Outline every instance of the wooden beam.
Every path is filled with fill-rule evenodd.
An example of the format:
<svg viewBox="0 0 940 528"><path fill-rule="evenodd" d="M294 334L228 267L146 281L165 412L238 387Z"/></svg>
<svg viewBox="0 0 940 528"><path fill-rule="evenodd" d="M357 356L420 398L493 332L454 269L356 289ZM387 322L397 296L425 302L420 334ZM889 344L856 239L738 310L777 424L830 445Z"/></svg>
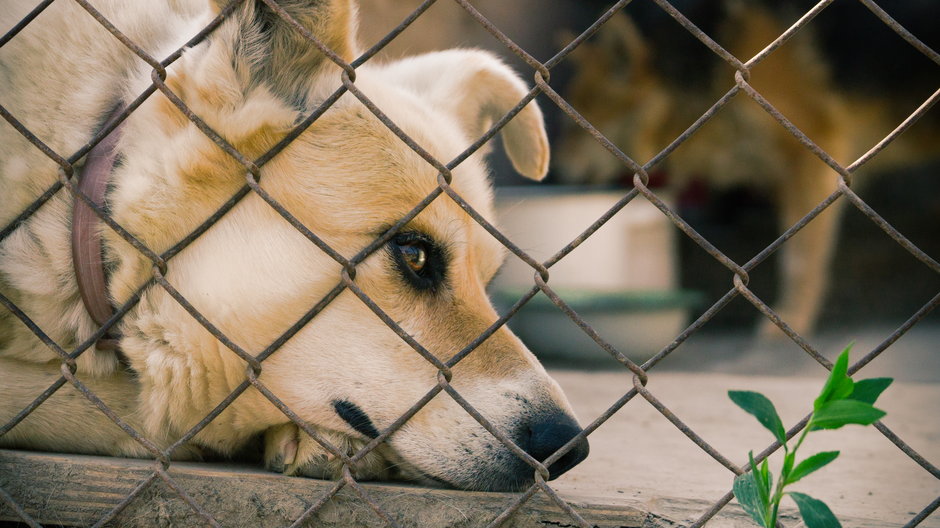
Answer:
<svg viewBox="0 0 940 528"><path fill-rule="evenodd" d="M145 460L0 450L0 486L37 522L70 526L90 526L105 516L139 485L154 474L154 462ZM282 476L250 467L214 464L173 463L168 473L176 483L223 526L245 527L288 526L334 486L334 482ZM368 493L401 527L470 528L486 526L517 499L518 494L455 491L386 484L363 484ZM131 528L160 526L187 527L206 526L205 522L162 479L158 478L119 514L113 525ZM346 487L316 513L306 525L330 527L377 527L386 525L354 491ZM634 507L604 505L574 500L571 504L590 524L603 528L655 528L675 525L666 521L660 523L646 512ZM575 526L574 521L546 496L539 492L502 526L507 528ZM0 499L0 521L22 520Z"/></svg>

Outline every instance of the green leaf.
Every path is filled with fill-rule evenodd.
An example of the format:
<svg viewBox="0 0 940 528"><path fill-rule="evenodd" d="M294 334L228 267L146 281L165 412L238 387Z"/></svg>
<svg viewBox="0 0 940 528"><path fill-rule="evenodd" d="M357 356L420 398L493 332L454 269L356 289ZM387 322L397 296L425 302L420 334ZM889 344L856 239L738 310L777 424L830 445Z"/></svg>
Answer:
<svg viewBox="0 0 940 528"><path fill-rule="evenodd" d="M854 384L852 380L847 376L848 356L852 345L848 345L838 357L820 394L814 402L814 410L819 410L826 402L840 400L846 398L853 392Z"/></svg>
<svg viewBox="0 0 940 528"><path fill-rule="evenodd" d="M748 515L759 525L766 528L769 528L764 518L764 512L767 510L766 505L761 499L760 487L757 481L755 472L751 471L737 476L734 481L733 488L734 493L739 503Z"/></svg>
<svg viewBox="0 0 940 528"><path fill-rule="evenodd" d="M754 476L754 480L759 490L761 503L766 507L769 503L771 494L771 485L768 481L769 471L767 467L767 459L764 460L763 466L758 466L753 457L753 452L749 450L749 461L751 469L751 472Z"/></svg>
<svg viewBox="0 0 940 528"><path fill-rule="evenodd" d="M826 504L805 494L796 492L787 492L796 503L805 524L807 528L841 528L841 524Z"/></svg>
<svg viewBox="0 0 940 528"><path fill-rule="evenodd" d="M793 471L787 478L786 485L794 483L813 472L821 468L834 460L839 455L839 451L828 451L815 454L800 462Z"/></svg>
<svg viewBox="0 0 940 528"><path fill-rule="evenodd" d="M867 403L856 400L839 400L828 402L814 413L810 423L810 430L829 429L837 429L848 424L868 425L885 416L885 412Z"/></svg>
<svg viewBox="0 0 940 528"><path fill-rule="evenodd" d="M772 494L773 480L773 476L769 469L768 459L765 458L761 464L760 473L762 480L763 489L766 494L768 503L770 502L770 498Z"/></svg>
<svg viewBox="0 0 940 528"><path fill-rule="evenodd" d="M872 378L855 382L853 391L849 397L849 399L860 401L873 405L882 392L893 382L893 378Z"/></svg>
<svg viewBox="0 0 940 528"><path fill-rule="evenodd" d="M755 416L762 425L772 432L775 437L781 444L785 443L785 431L781 420L778 415L772 402L763 395L759 393L750 391L729 391L728 394L730 399L745 411Z"/></svg>

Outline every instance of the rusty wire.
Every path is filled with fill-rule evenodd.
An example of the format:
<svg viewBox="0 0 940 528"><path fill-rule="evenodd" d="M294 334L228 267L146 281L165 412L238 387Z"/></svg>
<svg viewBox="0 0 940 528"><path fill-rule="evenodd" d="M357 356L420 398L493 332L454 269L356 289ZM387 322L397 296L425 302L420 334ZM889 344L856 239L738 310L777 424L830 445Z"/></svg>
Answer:
<svg viewBox="0 0 940 528"><path fill-rule="evenodd" d="M748 288L748 272L767 258L836 201L848 201L929 269L940 274L940 265L881 217L851 189L851 175L920 118L940 99L938 90L894 130L855 162L843 167L799 129L748 83L751 68L774 52L828 6L833 0L822 0L761 51L746 61L733 55L695 25L666 0L654 2L735 71L735 84L687 129L644 165L633 160L584 118L549 83L551 70L631 1L620 0L549 60L540 63L465 0L452 1L534 71L535 87L484 134L453 160L437 160L388 118L355 84L356 68L372 58L426 11L437 0L426 0L373 47L348 64L273 0L262 0L271 10L340 69L341 86L273 147L255 159L246 157L201 119L166 85L167 67L180 57L185 48L201 42L246 0L232 0L217 16L185 45L160 61L154 58L112 24L86 0L74 0L125 47L150 66L152 83L76 152L56 153L1 105L0 116L57 165L61 177L6 226L0 226L0 243L64 188L91 207L98 217L153 264L153 275L91 337L70 351L64 350L8 298L0 294L0 303L61 358L61 376L6 424L0 425L0 436L8 432L68 382L74 387L154 457L153 471L94 526L107 524L159 479L209 525L219 526L214 517L169 474L172 454L202 430L249 387L255 388L302 430L343 463L343 473L330 490L316 498L292 526L301 526L347 486L388 526L399 525L361 486L351 467L398 430L435 396L444 392L534 471L534 483L516 495L512 503L489 523L498 527L541 490L579 526L590 527L589 523L546 482L549 467L639 394L688 438L734 475L751 469L747 464L739 466L710 445L646 388L649 371L707 323L735 297L742 296L827 370L833 366ZM806 148L842 178L839 188L748 262L740 265L722 253L647 187L649 173L735 97L750 97ZM550 287L550 269L591 236L623 208L640 195L658 208L675 226L731 272L731 289L669 344L640 366L605 340ZM451 170L479 149L539 94L543 94L634 174L634 188L593 223L543 263L531 257L472 208L450 185ZM492 424L450 385L451 369L471 353L541 291L602 349L632 372L633 387L584 428L582 432L544 461L535 460ZM356 268L435 200L452 200L534 272L533 287L489 327L448 360L442 362L387 315L356 283ZM346 452L329 443L258 380L265 360L344 291L349 289L395 333L438 371L437 384L389 426L356 453ZM262 188L260 170L346 93L351 94L439 174L437 187L393 225L350 259L342 256ZM164 277L174 258L250 193L254 193L313 244L343 267L335 287L262 351L245 350L219 330ZM74 165L156 91L160 91L183 115L244 169L247 183L193 231L159 254L126 230L79 190L74 181ZM166 449L161 449L122 420L75 375L76 360L136 305L145 289L158 287L163 289L219 342L244 362L247 378L205 417ZM851 366L849 373L858 372L940 304L938 294L871 352ZM861 0L879 19L929 59L940 65L940 56L869 0ZM927 472L940 480L940 470L880 422L875 427ZM45 0L0 38L0 46L8 43L53 2ZM1 487L0 497L28 526L40 525ZM703 526L734 497L730 490L691 526ZM915 526L940 507L939 498L918 512L906 526ZM754 458L759 463L781 447L776 441ZM787 431L788 439L800 432L808 422L807 416Z"/></svg>

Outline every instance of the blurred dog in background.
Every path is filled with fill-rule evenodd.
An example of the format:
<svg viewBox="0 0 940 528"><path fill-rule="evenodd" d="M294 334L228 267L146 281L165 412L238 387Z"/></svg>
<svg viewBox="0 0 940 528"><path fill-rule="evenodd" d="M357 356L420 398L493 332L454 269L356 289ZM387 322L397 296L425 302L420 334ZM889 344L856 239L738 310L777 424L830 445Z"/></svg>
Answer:
<svg viewBox="0 0 940 528"><path fill-rule="evenodd" d="M822 149L843 166L850 165L896 127L940 86L940 67L911 46L858 2L835 1L785 44L752 69L749 83ZM639 164L648 163L734 85L734 70L652 2L633 2L607 22L596 35L572 52L574 75L565 94L568 101L613 143ZM653 170L663 169L669 185L680 189L697 180L715 188L743 185L763 188L775 206L781 232L790 227L837 189L839 176L745 94L741 93ZM802 335L812 331L824 302L842 199L815 219L782 246L777 298L774 309L791 328ZM714 40L744 62L761 51L815 4L804 0L707 2L700 0L678 0L673 5ZM631 184L633 173L572 121L556 148L555 176L567 184ZM937 155L937 112L929 113L857 173L867 173L919 163ZM929 1L912 0L888 6L889 14L934 50L939 48ZM762 337L781 335L768 319L760 328Z"/></svg>

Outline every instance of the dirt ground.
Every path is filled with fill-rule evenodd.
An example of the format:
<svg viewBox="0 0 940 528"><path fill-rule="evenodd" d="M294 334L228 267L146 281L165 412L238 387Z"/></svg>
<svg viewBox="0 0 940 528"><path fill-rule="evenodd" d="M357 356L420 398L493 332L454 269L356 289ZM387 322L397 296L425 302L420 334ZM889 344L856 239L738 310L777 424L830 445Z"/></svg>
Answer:
<svg viewBox="0 0 940 528"><path fill-rule="evenodd" d="M758 349L732 356L705 353L720 349L721 338L714 338L710 346L689 349L691 356L675 360L671 368L653 369L647 389L699 435L737 465L746 462L748 450L761 451L772 442L772 436L749 415L738 409L726 396L728 389L757 390L773 400L786 426L796 424L810 409L827 373L818 365L802 360L800 351L772 354ZM590 436L591 454L586 461L552 484L565 494L644 504L653 512L668 510L663 498L698 499L709 504L692 509L689 520L693 520L731 489L732 473L696 446L642 397L638 395ZM824 501L840 516L875 520L874 526L902 526L940 495L940 481L900 451L891 441L873 427L848 426L839 430L813 432L800 450L801 458L819 451L841 450L840 458L794 487ZM916 329L860 372L856 379L888 375L897 378L877 404L888 413L883 423L933 464L940 462L940 375L938 347L940 332L937 328ZM582 424L586 426L633 386L629 372L554 370L553 374L566 391ZM858 336L854 358L871 349L886 334L878 329ZM936 513L918 526L940 528L940 513ZM780 456L773 456L770 469L779 471ZM842 336L827 336L820 342L837 341ZM717 521L708 526L738 526ZM783 376L767 375L779 371Z"/></svg>

